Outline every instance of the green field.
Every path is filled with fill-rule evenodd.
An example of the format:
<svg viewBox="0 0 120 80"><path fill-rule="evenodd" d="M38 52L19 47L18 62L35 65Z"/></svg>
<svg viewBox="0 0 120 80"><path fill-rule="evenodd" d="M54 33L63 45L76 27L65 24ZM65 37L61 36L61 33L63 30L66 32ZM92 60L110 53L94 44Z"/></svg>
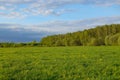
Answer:
<svg viewBox="0 0 120 80"><path fill-rule="evenodd" d="M102 46L98 47L37 47L17 48L0 48L0 80L120 80L120 48L119 46L115 46L109 47Z"/></svg>

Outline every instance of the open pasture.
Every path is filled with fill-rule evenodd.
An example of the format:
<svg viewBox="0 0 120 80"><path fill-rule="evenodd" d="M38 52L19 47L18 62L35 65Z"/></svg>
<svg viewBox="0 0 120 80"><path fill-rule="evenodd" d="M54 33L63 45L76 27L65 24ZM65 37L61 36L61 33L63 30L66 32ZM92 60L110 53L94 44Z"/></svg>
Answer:
<svg viewBox="0 0 120 80"><path fill-rule="evenodd" d="M0 48L0 80L120 80L120 47L118 46L104 46L94 47L91 46L87 47L39 47L13 48Z"/></svg>

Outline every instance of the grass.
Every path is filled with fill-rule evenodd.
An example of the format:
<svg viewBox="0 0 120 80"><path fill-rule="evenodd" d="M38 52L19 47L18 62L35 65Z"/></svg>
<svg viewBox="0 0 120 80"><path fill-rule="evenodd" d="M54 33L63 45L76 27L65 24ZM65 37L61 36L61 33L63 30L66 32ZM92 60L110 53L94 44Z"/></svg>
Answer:
<svg viewBox="0 0 120 80"><path fill-rule="evenodd" d="M99 47L37 47L17 48L0 48L0 80L120 80L120 46L113 46L111 47L101 46Z"/></svg>

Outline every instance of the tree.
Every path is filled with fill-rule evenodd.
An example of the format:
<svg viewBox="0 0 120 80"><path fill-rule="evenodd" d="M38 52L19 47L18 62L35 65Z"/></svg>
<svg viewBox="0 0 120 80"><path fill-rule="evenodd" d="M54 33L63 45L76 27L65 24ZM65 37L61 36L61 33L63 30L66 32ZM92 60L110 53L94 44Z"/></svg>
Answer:
<svg viewBox="0 0 120 80"><path fill-rule="evenodd" d="M120 45L120 36L118 39L118 45Z"/></svg>
<svg viewBox="0 0 120 80"><path fill-rule="evenodd" d="M120 33L120 24L111 24L113 25L109 25L97 26L96 28L88 29L81 31L70 33L64 34L54 35L46 37L44 37L41 41L41 43L44 47L45 45L48 46L64 46L62 45L67 46L77 46L86 45L84 46L89 45L117 45L119 44L115 42L118 42L116 41L117 39L117 35L115 34Z"/></svg>

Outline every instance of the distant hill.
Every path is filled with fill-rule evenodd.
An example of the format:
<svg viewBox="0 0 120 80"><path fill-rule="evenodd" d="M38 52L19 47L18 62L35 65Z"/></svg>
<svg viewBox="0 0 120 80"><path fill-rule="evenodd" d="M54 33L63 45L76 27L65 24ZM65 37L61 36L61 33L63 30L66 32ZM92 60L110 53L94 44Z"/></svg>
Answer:
<svg viewBox="0 0 120 80"><path fill-rule="evenodd" d="M120 45L120 24L110 24L112 25L108 25L98 26L95 28L88 29L83 31L79 31L71 33L64 34L54 35L49 36L42 38L41 42L40 42L42 46L93 46L108 45Z"/></svg>

